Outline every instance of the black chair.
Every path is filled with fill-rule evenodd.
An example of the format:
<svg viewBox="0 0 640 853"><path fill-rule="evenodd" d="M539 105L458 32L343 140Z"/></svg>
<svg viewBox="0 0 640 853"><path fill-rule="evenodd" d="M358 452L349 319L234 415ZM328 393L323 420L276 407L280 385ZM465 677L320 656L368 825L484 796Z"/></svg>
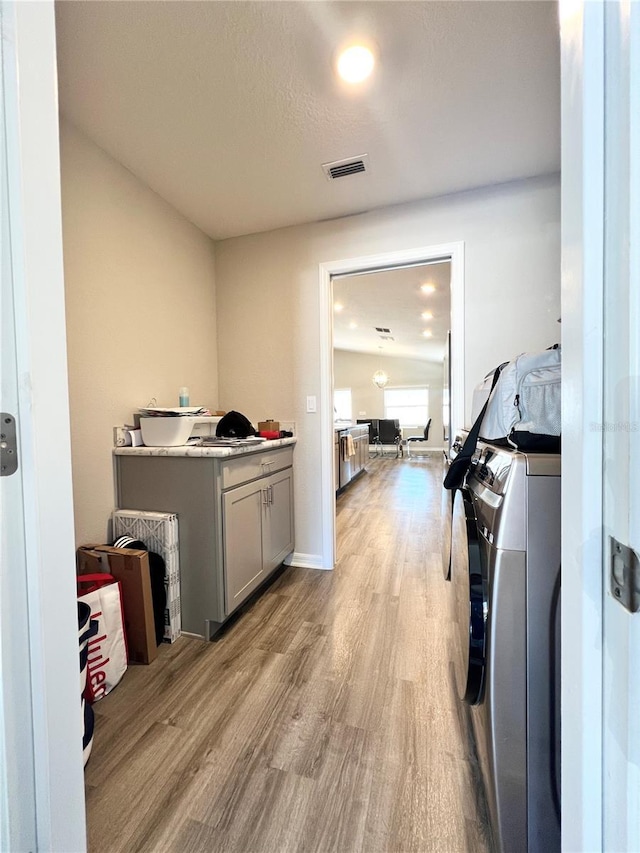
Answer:
<svg viewBox="0 0 640 853"><path fill-rule="evenodd" d="M412 436L407 439L407 454L410 459L411 453L411 444L414 442L424 442L428 441L430 427L432 420L430 417L423 432L423 436Z"/></svg>
<svg viewBox="0 0 640 853"><path fill-rule="evenodd" d="M369 428L369 445L376 447L376 456L378 453L379 443L378 436L379 427L378 429L379 420L377 419L365 418L367 419L357 419L357 424L368 424Z"/></svg>
<svg viewBox="0 0 640 853"><path fill-rule="evenodd" d="M402 448L401 441L402 437L399 424L399 420L385 419L378 420L378 442L381 446L383 455L384 455L384 445L391 445L395 446L396 452L396 458L402 455Z"/></svg>

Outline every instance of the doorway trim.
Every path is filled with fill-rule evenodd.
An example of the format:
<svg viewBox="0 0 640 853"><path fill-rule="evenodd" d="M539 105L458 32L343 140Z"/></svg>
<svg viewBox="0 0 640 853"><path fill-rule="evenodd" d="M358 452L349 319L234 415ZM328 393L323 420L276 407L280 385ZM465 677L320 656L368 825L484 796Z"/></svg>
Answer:
<svg viewBox="0 0 640 853"><path fill-rule="evenodd" d="M451 415L454 428L464 425L464 241L447 243L319 263L320 382L321 456L321 495L322 567L330 570L335 566L336 553L334 463L332 390L333 386L333 335L332 276L382 271L396 267L449 261L451 265L450 302L451 326Z"/></svg>

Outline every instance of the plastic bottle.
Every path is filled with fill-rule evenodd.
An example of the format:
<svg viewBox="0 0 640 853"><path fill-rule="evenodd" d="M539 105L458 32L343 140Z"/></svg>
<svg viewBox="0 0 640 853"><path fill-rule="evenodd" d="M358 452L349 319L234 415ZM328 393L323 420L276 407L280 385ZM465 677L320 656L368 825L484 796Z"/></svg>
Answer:
<svg viewBox="0 0 640 853"><path fill-rule="evenodd" d="M189 407L189 391L188 387L181 387L179 390L179 403L180 407Z"/></svg>

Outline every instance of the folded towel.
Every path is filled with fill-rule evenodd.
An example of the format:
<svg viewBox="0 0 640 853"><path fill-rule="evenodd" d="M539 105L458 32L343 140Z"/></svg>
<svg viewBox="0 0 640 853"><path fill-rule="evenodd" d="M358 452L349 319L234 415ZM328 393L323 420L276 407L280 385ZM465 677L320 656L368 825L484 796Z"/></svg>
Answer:
<svg viewBox="0 0 640 853"><path fill-rule="evenodd" d="M355 445L352 436L349 434L340 438L340 458L344 461L348 461L351 456L355 455Z"/></svg>

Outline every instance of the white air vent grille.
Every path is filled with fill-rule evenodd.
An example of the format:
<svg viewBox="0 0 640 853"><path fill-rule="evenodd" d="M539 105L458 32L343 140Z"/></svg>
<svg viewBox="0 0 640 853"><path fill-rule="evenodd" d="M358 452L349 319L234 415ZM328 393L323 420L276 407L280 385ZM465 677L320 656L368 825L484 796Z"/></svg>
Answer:
<svg viewBox="0 0 640 853"><path fill-rule="evenodd" d="M344 177L370 171L368 159L368 155L364 154L359 156L323 164L322 165L323 170L328 180L332 181Z"/></svg>

